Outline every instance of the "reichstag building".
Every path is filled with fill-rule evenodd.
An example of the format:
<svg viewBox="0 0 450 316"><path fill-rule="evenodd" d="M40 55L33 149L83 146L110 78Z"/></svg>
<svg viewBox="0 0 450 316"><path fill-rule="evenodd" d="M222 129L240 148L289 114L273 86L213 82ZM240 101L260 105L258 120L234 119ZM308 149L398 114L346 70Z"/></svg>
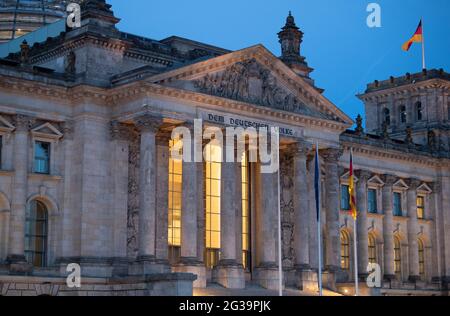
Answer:
<svg viewBox="0 0 450 316"><path fill-rule="evenodd" d="M314 154L319 143L322 179L323 280L325 289L344 294L354 294L353 230L358 232L357 249L361 295L449 295L450 270L450 74L439 68L369 83L365 92L357 96L365 105L366 126L360 117L353 120L323 95L310 76L312 70L300 52L303 35L290 13L278 36L283 55L276 57L262 45L231 51L175 36L158 41L122 32L115 26L120 20L104 0L83 0L81 28L68 29L59 35L31 45L23 41L20 50L0 59L0 295L191 295L214 284L230 291L243 289L250 284L270 291L278 288L278 200L282 209L282 262L285 287L309 293L317 292L318 268L318 244L314 186ZM248 124L280 127L280 174L260 173L260 162L249 162L247 153L241 163L187 162L174 159L169 152L176 142L171 137L172 129L183 126L193 130L194 119L202 119L204 128ZM349 212L349 151L353 148L358 218L356 228ZM381 266L382 288L367 288L367 264L376 263ZM68 263L81 265L81 287L70 287L66 282ZM205 142L203 150L212 157L221 157L221 148Z"/></svg>

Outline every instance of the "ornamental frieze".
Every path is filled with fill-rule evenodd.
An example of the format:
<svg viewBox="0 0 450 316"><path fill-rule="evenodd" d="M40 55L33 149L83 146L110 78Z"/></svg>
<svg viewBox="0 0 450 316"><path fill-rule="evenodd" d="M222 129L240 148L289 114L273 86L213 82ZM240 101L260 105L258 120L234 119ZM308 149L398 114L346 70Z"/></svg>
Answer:
<svg viewBox="0 0 450 316"><path fill-rule="evenodd" d="M306 105L295 96L279 85L276 77L267 69L263 67L253 58L247 61L239 62L228 67L222 72L214 74L209 74L202 78L194 81L194 85L200 92L229 99L265 106L281 110L312 116L317 115L317 113L313 113Z"/></svg>

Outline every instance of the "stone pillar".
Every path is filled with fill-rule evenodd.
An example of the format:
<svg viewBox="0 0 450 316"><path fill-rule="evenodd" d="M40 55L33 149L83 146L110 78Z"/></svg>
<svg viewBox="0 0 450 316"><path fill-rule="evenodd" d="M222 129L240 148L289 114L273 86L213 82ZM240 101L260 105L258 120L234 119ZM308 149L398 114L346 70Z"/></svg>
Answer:
<svg viewBox="0 0 450 316"><path fill-rule="evenodd" d="M26 263L25 252L25 227L28 178L28 167L29 129L32 122L32 118L22 115L16 115L16 128L14 138L14 167L13 190L11 207L10 224L7 262L10 263L10 270L15 273L27 272L31 270L31 264Z"/></svg>
<svg viewBox="0 0 450 316"><path fill-rule="evenodd" d="M447 193L450 192L450 169L448 166L445 171L443 169L443 174L440 178L441 186L441 193L442 209L440 210L441 218L441 235L443 238L442 253L443 261L443 273L442 277L443 285L447 290L450 290L450 212L447 210L450 210L450 195Z"/></svg>
<svg viewBox="0 0 450 316"><path fill-rule="evenodd" d="M337 149L328 149L321 152L325 160L325 164L326 174L325 178L326 210L326 226L327 230L326 247L326 256L325 261L327 270L331 273L338 271L340 267L340 210L339 191L340 185L338 167L338 161L343 152Z"/></svg>
<svg viewBox="0 0 450 316"><path fill-rule="evenodd" d="M418 239L417 241L419 229L417 214L417 189L421 184L420 180L416 179L410 179L408 182L409 187L407 193L407 205L408 221L407 228L408 226L409 262L409 280L414 282L420 279L419 272Z"/></svg>
<svg viewBox="0 0 450 316"><path fill-rule="evenodd" d="M395 278L394 259L394 242L393 229L394 231L393 222L393 185L396 181L396 177L392 175L384 175L383 180L385 184L382 190L382 204L384 213L383 226L384 254L384 275L385 279L390 280Z"/></svg>
<svg viewBox="0 0 450 316"><path fill-rule="evenodd" d="M371 174L371 173L367 171L361 170L356 172L356 175L359 179L356 185L356 199L358 214L357 226L358 244L358 271L360 276L363 277L367 276L367 267L369 262L368 255L368 220L367 222L368 206L367 196L368 188L367 184Z"/></svg>
<svg viewBox="0 0 450 316"><path fill-rule="evenodd" d="M309 216L310 218L309 201L308 172L307 171L307 156L313 146L303 142L292 145L291 150L293 154L294 173L293 182L294 224L294 247L296 258L295 266L296 270L296 282L299 289L304 290L310 289L315 290L317 287L317 279L314 278L314 274L311 269L310 263L309 242Z"/></svg>
<svg viewBox="0 0 450 316"><path fill-rule="evenodd" d="M261 173L261 163L256 164L255 181L258 188L256 206L256 230L257 264L254 275L257 283L263 287L269 289L277 290L279 286L278 279L278 266L277 259L278 255L277 251L278 229L278 195L278 173Z"/></svg>
<svg viewBox="0 0 450 316"><path fill-rule="evenodd" d="M442 274L443 261L442 248L443 238L441 234L440 227L442 224L441 219L441 215L438 211L442 209L441 204L439 199L441 194L441 186L439 182L435 182L430 184L432 191L431 197L429 205L429 214L431 214L432 222L432 230L431 228L432 235L431 239L432 245L432 261L426 264L431 266L431 279L435 282L439 281Z"/></svg>
<svg viewBox="0 0 450 316"><path fill-rule="evenodd" d="M157 157L156 134L161 124L161 120L158 118L149 114L146 114L136 119L136 127L139 129L141 138L140 143L140 173L139 192L140 196L139 200L140 204L139 213L139 238L138 261L144 264L143 274L155 272L156 252L156 194L157 180L156 176L157 168Z"/></svg>
<svg viewBox="0 0 450 316"><path fill-rule="evenodd" d="M237 179L240 179L240 173L239 173L241 162L229 162L225 161L225 151L223 154L224 160L221 165L221 251L219 265L213 270L213 279L218 283L227 288L240 289L245 288L245 278L242 263L237 261L238 257L237 250L237 241L241 239L237 235L238 230L237 223L238 225L236 214L242 214L242 204L241 185L237 186Z"/></svg>
<svg viewBox="0 0 450 316"><path fill-rule="evenodd" d="M197 275L197 279L194 283L194 287L199 288L205 288L207 280L206 273L206 268L199 257L199 253L198 240L199 236L198 231L198 223L199 209L203 210L203 190L200 189L199 183L203 183L204 180L202 171L203 167L203 162L195 162L195 146L194 139L191 139L191 162L183 161L182 180L182 187L181 238L181 256L180 261L177 265L173 267L173 271L180 272L189 272ZM189 125L192 137L194 137L194 131L193 126Z"/></svg>
<svg viewBox="0 0 450 316"><path fill-rule="evenodd" d="M168 199L169 177L169 159L170 155L169 148L169 142L171 137L170 133L161 133L157 135L156 141L157 147L156 151L157 171L157 180L158 184L156 188L156 216L157 220L156 225L156 260L162 264L168 264Z"/></svg>

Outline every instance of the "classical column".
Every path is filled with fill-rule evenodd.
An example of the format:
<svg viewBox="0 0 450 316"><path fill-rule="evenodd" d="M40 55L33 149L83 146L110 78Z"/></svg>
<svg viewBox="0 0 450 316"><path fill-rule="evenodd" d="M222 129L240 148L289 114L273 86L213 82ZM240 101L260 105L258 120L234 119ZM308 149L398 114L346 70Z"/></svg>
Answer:
<svg viewBox="0 0 450 316"><path fill-rule="evenodd" d="M239 179L241 174L237 171L240 170L241 162L230 162L226 161L225 150L223 154L224 159L221 165L221 250L219 263L214 272L214 278L218 283L227 288L245 288L245 280L242 263L237 261L238 257L237 250L237 241L241 239L237 237L238 227L237 214L242 214L242 202L241 185L237 185Z"/></svg>
<svg viewBox="0 0 450 316"><path fill-rule="evenodd" d="M156 164L157 160L156 153L156 134L161 124L161 120L158 118L149 114L146 114L136 119L136 127L139 129L141 138L140 143L140 172L139 193L140 197L139 222L139 245L138 256L139 261L155 261L156 226L156 188L157 184L156 173L157 168Z"/></svg>
<svg viewBox="0 0 450 316"><path fill-rule="evenodd" d="M368 208L367 195L368 189L367 184L371 174L370 172L364 170L356 171L356 176L358 177L358 181L356 185L356 199L358 214L357 226L358 244L358 270L360 276L366 276L367 274L366 270L369 262L368 255L368 224L367 220Z"/></svg>
<svg viewBox="0 0 450 316"><path fill-rule="evenodd" d="M169 160L170 156L169 147L169 142L171 138L170 133L159 133L156 138L157 150L156 148L157 172L157 180L158 184L156 188L156 219L157 217L156 226L156 259L161 263L168 264L168 200L169 178Z"/></svg>
<svg viewBox="0 0 450 316"><path fill-rule="evenodd" d="M435 281L440 280L440 276L442 275L442 268L444 265L444 259L442 255L442 250L443 237L441 233L441 228L442 224L440 210L442 209L441 204L440 198L441 194L441 186L439 182L435 182L430 184L432 190L431 199L429 205L429 213L432 219L432 230L431 228L432 236L431 241L433 246L432 253L432 261L425 264L431 265L431 278Z"/></svg>
<svg viewBox="0 0 450 316"><path fill-rule="evenodd" d="M294 212L294 248L296 256L296 266L297 270L310 269L309 250L309 203L307 173L307 155L311 148L310 144L302 143L296 143L291 148L293 154L294 174L293 194Z"/></svg>
<svg viewBox="0 0 450 316"><path fill-rule="evenodd" d="M14 168L13 189L10 220L8 251L8 256L7 261L12 264L10 269L15 270L15 269L22 270L22 269L29 270L30 267L26 265L25 250L25 225L28 177L28 151L29 145L28 141L29 135L29 130L32 120L30 117L22 115L16 115L16 128L14 138Z"/></svg>
<svg viewBox="0 0 450 316"><path fill-rule="evenodd" d="M417 189L421 184L420 180L416 179L410 179L408 182L409 187L407 193L407 204L408 222L407 226L408 230L409 258L409 281L415 281L420 279L419 272L418 239L417 241L419 231L417 213Z"/></svg>
<svg viewBox="0 0 450 316"><path fill-rule="evenodd" d="M384 175L383 180L385 184L382 190L382 204L384 213L383 224L384 255L384 273L385 279L391 279L395 278L394 259L394 242L393 229L394 231L393 222L393 185L396 181L396 177L392 175Z"/></svg>
<svg viewBox="0 0 450 316"><path fill-rule="evenodd" d="M342 151L337 149L328 149L321 152L325 162L326 175L325 177L326 211L326 224L327 230L326 247L326 267L330 272L334 272L338 270L340 266L340 224L339 220L340 214L339 191L340 184L339 180L338 165L339 158L342 154Z"/></svg>

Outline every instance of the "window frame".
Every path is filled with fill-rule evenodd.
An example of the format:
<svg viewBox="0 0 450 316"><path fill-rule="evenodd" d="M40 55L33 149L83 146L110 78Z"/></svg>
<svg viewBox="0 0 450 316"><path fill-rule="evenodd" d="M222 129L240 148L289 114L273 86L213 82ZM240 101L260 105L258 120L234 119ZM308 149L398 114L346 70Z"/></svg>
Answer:
<svg viewBox="0 0 450 316"><path fill-rule="evenodd" d="M350 205L350 199L349 184L345 183L341 183L340 188L340 209L343 211L349 211L351 210ZM345 201L344 199L345 196Z"/></svg>
<svg viewBox="0 0 450 316"><path fill-rule="evenodd" d="M370 187L368 187L367 194L367 210L369 214L378 214L378 207L379 203L378 198L378 188ZM375 196L374 197L374 204L375 208L373 211L370 206L371 205L370 192L374 192Z"/></svg>
<svg viewBox="0 0 450 316"><path fill-rule="evenodd" d="M402 249L401 240L398 236L394 236L394 273L399 276L401 276L402 272Z"/></svg>
<svg viewBox="0 0 450 316"><path fill-rule="evenodd" d="M406 105L402 105L404 104L400 105L400 109L399 111L400 115L400 119L399 120L401 124L406 124L407 122L407 110Z"/></svg>
<svg viewBox="0 0 450 316"><path fill-rule="evenodd" d="M25 240L25 254L27 261L31 264L36 268L43 268L47 267L48 263L49 239L49 211L46 205L42 201L34 199L27 206L25 222L25 232L24 236ZM30 221L33 220L43 222L43 233L39 235L31 233L31 225L34 223ZM35 202L36 212L41 205L45 215L43 219L30 217L30 213L32 212L31 208L34 207ZM40 251L36 251L36 242L33 248L32 246L31 248L30 239L38 239L42 239L43 250ZM42 257L42 261L40 265L38 265L34 262L36 253L40 253ZM33 260L30 263L30 257Z"/></svg>
<svg viewBox="0 0 450 316"><path fill-rule="evenodd" d="M418 261L419 267L419 276L423 279L425 278L426 272L426 264L425 266L426 261L425 246L424 242L420 238L417 240L418 244L418 251L419 263Z"/></svg>
<svg viewBox="0 0 450 316"><path fill-rule="evenodd" d="M369 234L368 239L368 257L369 263L375 264L378 263L377 243L376 237L373 234Z"/></svg>
<svg viewBox="0 0 450 316"><path fill-rule="evenodd" d="M416 121L420 122L424 121L424 114L423 109L424 111L423 104L421 101L417 101L415 104Z"/></svg>
<svg viewBox="0 0 450 316"><path fill-rule="evenodd" d="M416 200L416 210L417 219L421 220L425 220L426 218L426 198L424 195L418 194ZM419 205L419 201L421 200L422 201L422 205ZM422 214L421 215L423 216L420 216L420 210Z"/></svg>
<svg viewBox="0 0 450 316"><path fill-rule="evenodd" d="M341 258L341 269L347 272L351 271L350 270L351 260L351 244L349 235L347 231L343 230L342 229L340 233L341 251L340 250Z"/></svg>
<svg viewBox="0 0 450 316"><path fill-rule="evenodd" d="M52 173L52 166L53 158L52 160L53 146L53 142L50 141L46 139L38 138L34 138L33 141L33 150L32 154L33 156L32 163L32 167L33 173L41 175L51 175ZM44 144L48 144L48 162L47 160L48 171L46 172L42 172L36 169L36 162L37 144L39 143Z"/></svg>
<svg viewBox="0 0 450 316"><path fill-rule="evenodd" d="M394 191L393 194L393 216L398 217L402 217L404 216L403 197L403 192L399 191ZM399 212L396 211L398 211L396 208L396 199L397 195L399 198L399 204L398 202L399 208L400 206Z"/></svg>

